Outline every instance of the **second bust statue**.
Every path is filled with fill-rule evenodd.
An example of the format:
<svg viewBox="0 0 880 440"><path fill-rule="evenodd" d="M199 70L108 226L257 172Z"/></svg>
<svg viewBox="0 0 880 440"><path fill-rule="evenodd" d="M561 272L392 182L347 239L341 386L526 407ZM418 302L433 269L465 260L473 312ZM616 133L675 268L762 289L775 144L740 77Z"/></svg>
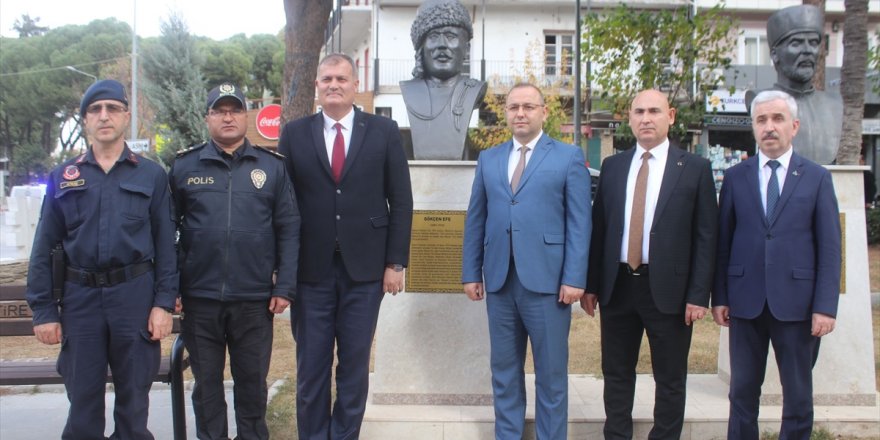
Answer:
<svg viewBox="0 0 880 440"><path fill-rule="evenodd" d="M470 16L466 8L457 0L428 0L421 5L411 29L411 37L415 52L416 65L413 71L414 79L400 82L400 87L407 110L412 134L414 158L418 160L460 160L465 158L465 140L472 112L483 100L487 86L485 82L463 76L462 69L473 32Z"/></svg>

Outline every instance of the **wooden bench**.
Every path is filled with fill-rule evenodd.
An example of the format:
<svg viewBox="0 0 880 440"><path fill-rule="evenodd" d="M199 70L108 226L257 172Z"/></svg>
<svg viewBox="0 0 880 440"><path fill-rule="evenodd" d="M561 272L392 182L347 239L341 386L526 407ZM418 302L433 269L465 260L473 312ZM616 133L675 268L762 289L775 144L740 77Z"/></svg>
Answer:
<svg viewBox="0 0 880 440"><path fill-rule="evenodd" d="M189 361L185 354L183 342L179 335L180 327L179 315L175 315L172 333L178 334L173 343L170 356L165 356L161 358L158 374L154 377L154 382L170 383L173 418L174 440L185 440L187 436L184 394L183 373L189 366ZM25 285L0 285L0 336L33 336L32 313L25 300ZM56 360L50 360L22 361L8 360L0 361L0 385L28 385L63 384L62 377L57 373ZM112 377L108 369L107 381L112 383ZM35 337L34 344L39 344Z"/></svg>

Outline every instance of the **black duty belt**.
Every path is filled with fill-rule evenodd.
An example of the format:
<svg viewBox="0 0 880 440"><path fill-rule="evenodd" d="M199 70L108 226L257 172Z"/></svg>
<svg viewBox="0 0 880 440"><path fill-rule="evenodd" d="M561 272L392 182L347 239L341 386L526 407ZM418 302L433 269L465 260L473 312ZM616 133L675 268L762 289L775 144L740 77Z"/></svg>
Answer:
<svg viewBox="0 0 880 440"><path fill-rule="evenodd" d="M89 287L109 287L120 284L143 274L153 269L153 263L149 261L137 263L123 267L100 272L81 270L69 267L66 270L66 280Z"/></svg>
<svg viewBox="0 0 880 440"><path fill-rule="evenodd" d="M635 269L633 269L626 263L620 263L620 270L625 273L632 276L639 276L648 275L649 269L648 264L643 264L639 266Z"/></svg>

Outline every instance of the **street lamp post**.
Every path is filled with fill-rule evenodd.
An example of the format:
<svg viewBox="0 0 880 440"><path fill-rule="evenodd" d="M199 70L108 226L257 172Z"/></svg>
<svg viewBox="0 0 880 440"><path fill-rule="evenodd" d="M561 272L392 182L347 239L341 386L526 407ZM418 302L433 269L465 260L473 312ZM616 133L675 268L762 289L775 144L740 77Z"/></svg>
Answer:
<svg viewBox="0 0 880 440"><path fill-rule="evenodd" d="M131 102L131 110L130 139L134 140L138 138L138 94L137 90L138 84L138 57L137 34L137 1L133 0L133 7L132 45L131 62L131 75L132 79Z"/></svg>
<svg viewBox="0 0 880 440"><path fill-rule="evenodd" d="M75 67L69 65L65 66L66 69L86 76L93 78L93 82L97 82L98 78L94 75L87 73L75 68Z"/></svg>

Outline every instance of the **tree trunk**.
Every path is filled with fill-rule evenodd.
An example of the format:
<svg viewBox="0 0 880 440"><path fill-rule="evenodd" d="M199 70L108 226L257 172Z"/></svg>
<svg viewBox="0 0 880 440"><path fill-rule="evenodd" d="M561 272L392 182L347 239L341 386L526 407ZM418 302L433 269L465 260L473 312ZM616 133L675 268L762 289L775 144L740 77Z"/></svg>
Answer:
<svg viewBox="0 0 880 440"><path fill-rule="evenodd" d="M283 0L286 18L285 35L285 45L286 53L282 89L282 123L311 114L314 106L315 90L314 86L320 54L320 50L324 43L325 31L333 3L326 0Z"/></svg>
<svg viewBox="0 0 880 440"><path fill-rule="evenodd" d="M823 31L821 38L820 50L817 59L817 63L815 69L815 73L812 81L813 87L817 90L825 90L825 75L827 51L825 35ZM802 4L807 5L813 5L819 8L823 13L823 24L824 22L824 13L826 9L826 0L802 0Z"/></svg>
<svg viewBox="0 0 880 440"><path fill-rule="evenodd" d="M52 129L55 121L44 121L42 125L41 136L41 144L45 152L50 155L52 154L56 147L56 139L52 135Z"/></svg>
<svg viewBox="0 0 880 440"><path fill-rule="evenodd" d="M868 0L844 0L845 11L843 43L844 49L841 76L841 93L843 104L843 117L841 138L837 158L837 165L857 165L862 143L862 124L864 112L864 98L866 87L867 55L868 49L867 26Z"/></svg>

